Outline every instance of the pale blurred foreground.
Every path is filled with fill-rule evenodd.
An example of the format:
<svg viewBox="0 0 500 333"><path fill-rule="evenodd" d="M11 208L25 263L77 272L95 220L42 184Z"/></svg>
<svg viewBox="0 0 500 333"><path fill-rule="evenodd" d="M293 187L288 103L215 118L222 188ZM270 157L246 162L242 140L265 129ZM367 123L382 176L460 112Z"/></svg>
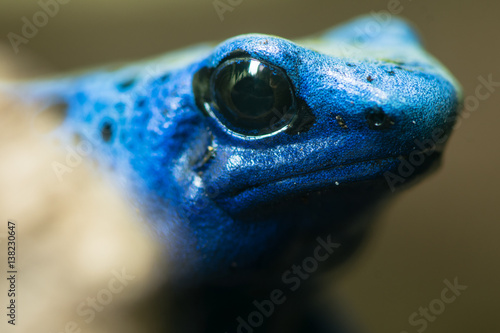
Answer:
<svg viewBox="0 0 500 333"><path fill-rule="evenodd" d="M58 179L50 164L55 161L65 164L66 154L63 149L54 147L33 134L29 117L10 101L0 97L0 309L0 332L46 333L159 332L161 324L153 305L148 301L161 283L161 260L157 244L148 236L145 227L137 221L136 215L112 188L90 170L85 160L70 173L65 173L62 182ZM16 285L16 326L8 324L7 269L7 224L9 219L16 221L16 267L18 271ZM12 61L6 58L0 47L0 78L16 75Z"/></svg>

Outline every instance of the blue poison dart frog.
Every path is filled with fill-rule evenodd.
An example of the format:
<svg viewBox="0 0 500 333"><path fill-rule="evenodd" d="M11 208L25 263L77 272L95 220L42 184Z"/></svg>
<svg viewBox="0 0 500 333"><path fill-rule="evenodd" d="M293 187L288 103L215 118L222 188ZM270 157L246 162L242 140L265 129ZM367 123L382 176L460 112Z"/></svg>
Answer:
<svg viewBox="0 0 500 333"><path fill-rule="evenodd" d="M171 53L149 61L118 67L105 67L75 75L26 82L2 84L2 91L40 109L35 118L47 112L61 114L62 123L46 135L88 151L100 171L115 182L144 216L145 220L164 247L169 261L168 280L176 289L169 295L178 301L177 327L201 325L205 331L264 331L279 327L281 331L319 331L320 321L305 319L304 285L310 277L330 268L347 258L359 245L379 207L399 188L410 183L435 165L451 132L462 98L460 86L448 71L422 48L418 36L406 22L394 17L384 23L368 17L361 17L336 28L304 39L293 41L270 35L250 34L234 37L216 45L206 44ZM54 173L57 178L66 178L64 165L53 164ZM192 322L193 310L201 321L198 325ZM193 308L189 294L198 301Z"/></svg>

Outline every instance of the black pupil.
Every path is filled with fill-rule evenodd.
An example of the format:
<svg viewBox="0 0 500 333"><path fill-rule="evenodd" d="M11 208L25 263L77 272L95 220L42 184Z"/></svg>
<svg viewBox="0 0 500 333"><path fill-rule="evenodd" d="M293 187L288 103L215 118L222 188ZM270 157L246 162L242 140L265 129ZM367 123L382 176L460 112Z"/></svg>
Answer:
<svg viewBox="0 0 500 333"><path fill-rule="evenodd" d="M271 110L274 104L274 94L273 90L267 82L257 77L246 77L235 84L231 92L231 98L234 105L244 116L248 116L250 118L257 118L265 114Z"/></svg>
<svg viewBox="0 0 500 333"><path fill-rule="evenodd" d="M221 121L232 130L247 135L260 135L270 133L283 128L292 118L293 97L291 87L287 77L281 70L258 60L250 58L239 58L230 60L224 63L217 69L212 78L213 99L222 117Z"/></svg>

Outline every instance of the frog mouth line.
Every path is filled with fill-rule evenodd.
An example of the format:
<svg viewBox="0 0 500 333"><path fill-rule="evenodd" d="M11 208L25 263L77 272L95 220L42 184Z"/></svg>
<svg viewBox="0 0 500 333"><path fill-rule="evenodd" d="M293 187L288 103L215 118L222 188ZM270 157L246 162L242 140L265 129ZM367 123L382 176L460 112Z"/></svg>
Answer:
<svg viewBox="0 0 500 333"><path fill-rule="evenodd" d="M423 156L423 163L411 163L411 154L388 157L332 166L290 176L280 178L264 183L249 186L243 189L234 191L229 195L234 198L243 197L251 197L256 196L256 201L264 201L273 197L284 197L290 195L307 193L330 188L347 186L364 181L387 180L387 189L397 188L408 183L436 166L435 162L439 160L442 152L433 148L418 152Z"/></svg>

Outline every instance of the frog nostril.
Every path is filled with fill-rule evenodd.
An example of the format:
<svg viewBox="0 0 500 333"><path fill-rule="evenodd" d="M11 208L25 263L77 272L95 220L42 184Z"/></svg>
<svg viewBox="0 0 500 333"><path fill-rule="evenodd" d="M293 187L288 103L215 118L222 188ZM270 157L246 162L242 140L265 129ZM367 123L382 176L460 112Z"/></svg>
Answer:
<svg viewBox="0 0 500 333"><path fill-rule="evenodd" d="M366 117L366 119L371 130L372 129L386 129L394 125L394 121L380 108L378 107L375 107L368 109L365 111Z"/></svg>

